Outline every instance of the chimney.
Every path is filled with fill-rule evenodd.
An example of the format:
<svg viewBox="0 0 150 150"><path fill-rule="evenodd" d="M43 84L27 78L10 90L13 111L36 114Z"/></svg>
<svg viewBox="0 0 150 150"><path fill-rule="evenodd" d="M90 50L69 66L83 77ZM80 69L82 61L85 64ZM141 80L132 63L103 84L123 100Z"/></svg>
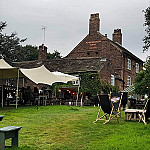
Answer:
<svg viewBox="0 0 150 150"><path fill-rule="evenodd" d="M99 13L95 13L97 14L91 14L89 21L89 34L92 35L99 31L100 25Z"/></svg>
<svg viewBox="0 0 150 150"><path fill-rule="evenodd" d="M43 43L40 47L39 45L39 49L38 60L41 61L48 59L47 58L47 48L46 45L45 47Z"/></svg>
<svg viewBox="0 0 150 150"><path fill-rule="evenodd" d="M112 40L115 42L120 43L118 44L122 45L122 36L121 29L114 29L114 32L112 36L114 38Z"/></svg>

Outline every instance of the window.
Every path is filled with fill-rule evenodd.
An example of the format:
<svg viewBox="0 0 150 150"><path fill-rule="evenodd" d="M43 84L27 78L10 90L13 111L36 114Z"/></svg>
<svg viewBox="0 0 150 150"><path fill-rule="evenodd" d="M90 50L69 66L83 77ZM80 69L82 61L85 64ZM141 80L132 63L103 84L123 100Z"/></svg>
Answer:
<svg viewBox="0 0 150 150"><path fill-rule="evenodd" d="M127 78L127 86L130 86L131 84L131 77L129 75Z"/></svg>
<svg viewBox="0 0 150 150"><path fill-rule="evenodd" d="M111 75L111 85L113 85L114 87L115 83L115 79L114 75Z"/></svg>
<svg viewBox="0 0 150 150"><path fill-rule="evenodd" d="M72 81L72 84L75 85L79 85L80 83L78 78L76 81Z"/></svg>
<svg viewBox="0 0 150 150"><path fill-rule="evenodd" d="M127 69L130 70L131 70L131 60L129 59L127 59Z"/></svg>
<svg viewBox="0 0 150 150"><path fill-rule="evenodd" d="M139 73L139 65L140 64L136 63L136 73Z"/></svg>
<svg viewBox="0 0 150 150"><path fill-rule="evenodd" d="M9 86L11 85L10 79L6 79L6 85Z"/></svg>

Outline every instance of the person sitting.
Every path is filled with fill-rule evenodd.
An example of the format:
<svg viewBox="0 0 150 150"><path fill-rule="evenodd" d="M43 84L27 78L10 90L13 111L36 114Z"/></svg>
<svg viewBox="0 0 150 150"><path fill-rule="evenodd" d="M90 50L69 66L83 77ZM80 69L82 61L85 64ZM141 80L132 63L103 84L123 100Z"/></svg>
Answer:
<svg viewBox="0 0 150 150"><path fill-rule="evenodd" d="M11 92L9 92L8 98L13 98L11 94Z"/></svg>

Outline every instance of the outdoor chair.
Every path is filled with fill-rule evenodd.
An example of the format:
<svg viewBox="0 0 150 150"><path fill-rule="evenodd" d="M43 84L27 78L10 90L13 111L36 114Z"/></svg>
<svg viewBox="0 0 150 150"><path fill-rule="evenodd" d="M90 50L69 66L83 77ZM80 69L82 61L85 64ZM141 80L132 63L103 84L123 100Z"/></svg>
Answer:
<svg viewBox="0 0 150 150"><path fill-rule="evenodd" d="M118 122L118 116L120 116L120 110L121 104L122 94L120 93L111 93L113 94L105 95L98 95L98 97L100 101L100 108L98 112L98 114L96 119L97 120L92 123L95 123L100 120L105 120L104 124L108 123L108 122L114 118L116 118ZM101 111L101 110L105 113L100 117L99 118ZM107 120L107 116L109 115L109 117ZM103 119L104 118L106 119Z"/></svg>
<svg viewBox="0 0 150 150"><path fill-rule="evenodd" d="M149 109L150 103L149 99L148 99L145 104L144 108L142 109L126 109L125 112L125 119L129 121L131 121L132 120L141 122L141 121L146 125L147 124L146 121L149 116L149 114L147 114L148 110L147 112L148 107Z"/></svg>
<svg viewBox="0 0 150 150"><path fill-rule="evenodd" d="M115 116L117 119L118 122L118 116L121 116L121 104L123 96L123 93L111 93L111 103L113 108L112 111L113 109L113 114L115 114Z"/></svg>
<svg viewBox="0 0 150 150"><path fill-rule="evenodd" d="M122 92L123 96L122 94L121 106L123 106L123 110L125 110L126 107L128 102L128 93L126 92Z"/></svg>

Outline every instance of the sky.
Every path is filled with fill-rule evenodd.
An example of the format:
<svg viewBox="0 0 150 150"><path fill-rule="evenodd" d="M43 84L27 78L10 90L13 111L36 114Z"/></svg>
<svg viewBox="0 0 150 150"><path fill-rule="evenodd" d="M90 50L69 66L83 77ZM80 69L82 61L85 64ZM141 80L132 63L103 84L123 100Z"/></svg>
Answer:
<svg viewBox="0 0 150 150"><path fill-rule="evenodd" d="M55 49L60 52L63 57L67 55L89 32L89 22L90 14L99 13L100 17L100 33L104 35L107 34L108 39L112 39L112 36L114 29L121 28L123 37L123 42L122 46L144 61L146 60L147 56L150 56L150 51L143 53L142 51L143 43L142 38L146 35L145 28L143 25L145 20L143 10L150 6L150 0L0 0L0 21L7 21L7 26L3 32L9 35L13 32L17 32L17 36L22 39L27 38L23 45L29 44L35 46L40 46L43 42L48 48L48 52L53 53ZM42 30L42 27L46 27L45 34L45 42L44 39L44 30Z"/></svg>

